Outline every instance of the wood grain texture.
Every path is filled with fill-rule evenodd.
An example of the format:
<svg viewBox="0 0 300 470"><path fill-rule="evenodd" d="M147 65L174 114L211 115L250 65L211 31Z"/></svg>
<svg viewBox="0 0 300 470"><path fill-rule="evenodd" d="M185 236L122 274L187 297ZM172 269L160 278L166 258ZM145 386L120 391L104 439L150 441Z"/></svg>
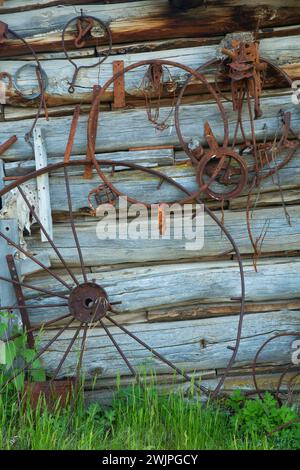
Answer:
<svg viewBox="0 0 300 470"><path fill-rule="evenodd" d="M146 113L144 109L128 110L109 112L103 112L99 118L96 146L96 153L125 150L136 147L147 146L172 145L178 146L178 140L176 132L173 126L162 132L156 131L147 119ZM206 103L182 106L180 113L180 122L183 135L187 142L197 135L204 146L205 142L202 129L205 121L213 122L213 131L218 141L222 144L224 136L224 127L216 104L210 101ZM292 111L292 127L296 129L300 126L300 116L299 107L293 104L291 98L291 92L281 96L272 96L262 99L263 117L255 121L256 140L272 139L278 130L278 110ZM66 135L70 130L71 116L58 117L47 122L44 118L40 119L40 125L43 129L48 154L49 158L63 155L67 139ZM6 141L14 132L18 138L18 142L1 156L3 160L20 160L33 157L30 145L24 145L24 135L28 130L31 120L18 121L17 130L14 122L8 122L1 128L0 139ZM87 116L82 116L79 121L73 148L74 155L85 154L86 148L86 134ZM228 114L231 137L234 133L235 119L231 104L226 102L224 106ZM249 117L245 114L244 119L246 136L250 138L250 126ZM162 108L161 117L166 116L170 113L170 108ZM113 119L114 125L110 125Z"/></svg>
<svg viewBox="0 0 300 470"><path fill-rule="evenodd" d="M255 29L259 19L261 28L292 25L299 24L300 8L296 0L257 0L248 5L239 0L229 0L225 5L219 0L214 0L210 3L209 8L198 7L183 11L173 8L168 0L152 0L114 4L83 4L84 12L94 16L100 16L103 21L109 21L113 34L114 41L121 43L133 41L142 41L160 38L211 36L223 34L231 31ZM21 15L17 13L4 12L1 19L8 23L10 27L26 37L34 48L39 51L52 49L61 50L61 32L65 23L76 14L73 7L67 5L62 8L58 5L30 11L23 11ZM21 44L15 41L9 41L10 51L7 46L1 49L2 56L27 52ZM96 45L99 38L95 37L89 42ZM80 4L77 9L80 13ZM140 27L142 21L143 27Z"/></svg>
<svg viewBox="0 0 300 470"><path fill-rule="evenodd" d="M130 267L114 270L99 268L88 274L89 279L94 280L104 287L107 291L111 301L123 302L116 309L120 313L142 312L186 305L203 306L219 303L231 305L240 303L231 301L232 297L239 297L241 293L241 284L239 270L235 261L199 261L174 264L165 264L141 267ZM271 258L261 260L258 266L258 273L255 272L251 261L245 261L244 266L246 289L246 301L257 303L299 299L299 279L300 267L299 258ZM48 318L56 318L60 315L66 313L66 307L48 309L42 308L28 309L33 323L38 323ZM62 287L53 277L40 275L27 280L34 286L50 289L54 293L63 291ZM32 305L39 306L43 304L61 304L61 299L53 297L47 298L35 295L33 291L25 289L25 294L28 299L28 307ZM69 277L65 274L61 273L64 279L69 282ZM286 282L282 282L283 275Z"/></svg>
<svg viewBox="0 0 300 470"><path fill-rule="evenodd" d="M74 72L74 68L67 60L50 58L42 61L42 66L48 77L48 84L46 98L49 106L55 106L80 102L90 102L92 85L98 81L99 72L98 67L81 70L76 83L77 87L73 95L68 92L68 84ZM122 57L125 67L139 61L157 59L176 61L195 69L212 59L216 57L216 45L205 45L203 46L162 50L158 52L125 53ZM300 35L277 38L270 38L261 40L261 55L273 61L276 65L280 66L294 79L300 78L300 67L299 63L300 49ZM125 75L125 82L127 105L134 98L142 98L139 89L146 68L142 67ZM101 67L100 84L103 85L113 74L112 63L117 59L115 55L108 58ZM1 69L13 74L27 62L23 60L8 61L2 60L0 64ZM17 106L27 106L32 105L15 93L9 92L6 103ZM180 87L186 79L187 73L180 69L169 69ZM90 65L97 62L96 57L77 58L76 63L80 66ZM205 86L193 86L188 93L206 93ZM113 101L112 86L103 99ZM25 75L22 81L22 86L30 84L30 76ZM277 85L275 79L266 82L266 86ZM208 73L207 77L210 82L214 82L214 77Z"/></svg>
<svg viewBox="0 0 300 470"><path fill-rule="evenodd" d="M165 238L148 240L138 239L133 239L133 223L130 229L131 220L127 225L121 221L118 225L118 230L123 233L131 233L132 239L97 239L97 225L101 219L97 218L84 222L78 221L76 227L86 266L107 265L170 262L175 262L181 260L193 260L213 256L230 251L232 246L216 224L209 216L205 214L204 223L204 246L194 251L187 249L188 238L182 233L182 239L175 239L167 234ZM281 208L267 208L256 211L252 223L253 234L259 236L263 229L266 220L269 221L269 228L262 247L262 252L270 255L274 252L288 253L289 252L300 251L300 206L290 206L289 211L291 219L291 226L286 222ZM253 251L247 232L245 212L235 211L225 211L225 225L235 240L241 253L251 255ZM71 266L79 266L78 255L69 222L54 225L54 241L65 259ZM53 267L61 267L61 263L48 243L41 242L39 238L39 232L35 230L35 236L26 239L29 249L36 253L47 253L50 258ZM147 230L148 224L148 218L139 218L140 226L143 230ZM178 228L182 220L181 215L176 215L175 224ZM200 237L202 233L199 222L198 232Z"/></svg>
<svg viewBox="0 0 300 470"><path fill-rule="evenodd" d="M195 320L187 321L132 325L128 329L178 366L188 371L225 368L232 353L226 346L234 346L237 326L237 318L229 317ZM240 367L251 362L259 346L268 338L273 336L275 331L293 331L299 323L299 312L287 311L262 313L245 317L241 344L235 366ZM83 365L83 373L88 380L97 375L100 378L114 377L118 374L123 375L128 375L128 371L109 339L101 328L92 328L88 333ZM142 371L154 371L161 374L171 372L168 366L162 363L134 341L115 327L110 327L111 332L120 345L134 367ZM260 364L284 362L289 363L293 337L283 337L271 343L260 357ZM49 374L53 371L75 331L67 330L53 345L43 357L44 366ZM61 372L60 377L72 375L77 361L78 347L80 343L78 342L68 357ZM56 333L48 331L44 335L41 343L41 347Z"/></svg>

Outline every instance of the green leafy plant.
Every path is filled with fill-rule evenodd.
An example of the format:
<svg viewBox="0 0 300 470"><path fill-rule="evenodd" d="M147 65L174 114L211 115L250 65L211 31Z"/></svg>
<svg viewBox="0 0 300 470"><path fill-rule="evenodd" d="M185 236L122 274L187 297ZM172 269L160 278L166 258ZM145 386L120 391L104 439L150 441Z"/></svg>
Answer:
<svg viewBox="0 0 300 470"><path fill-rule="evenodd" d="M9 336L17 336L14 340L4 343L3 354L5 363L0 365L0 388L9 380L12 379L11 383L18 391L24 389L25 380L30 380L34 382L41 382L46 380L45 372L42 367L41 361L38 359L33 360L36 355L36 350L28 347L26 334L15 325L10 329ZM0 338L2 338L8 331L9 326L15 318L10 312L0 312ZM28 366L26 369L26 375L22 370L27 364Z"/></svg>
<svg viewBox="0 0 300 470"><path fill-rule="evenodd" d="M278 427L295 420L299 418L295 409L286 405L280 406L274 397L269 393L265 393L262 400L258 398L254 399L247 399L240 391L236 391L233 395L227 402L228 407L232 414L230 419L232 427L235 431L238 431L245 436L250 436L254 434L263 436L268 435L273 442L282 441L281 442L287 441L296 448L299 448L300 442L300 423L296 423L290 427L276 431Z"/></svg>

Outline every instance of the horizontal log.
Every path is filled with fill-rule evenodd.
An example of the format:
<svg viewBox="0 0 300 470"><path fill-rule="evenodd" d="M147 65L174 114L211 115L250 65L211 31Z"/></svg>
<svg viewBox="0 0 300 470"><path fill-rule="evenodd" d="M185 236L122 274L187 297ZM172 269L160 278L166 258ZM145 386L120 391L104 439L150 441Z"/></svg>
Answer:
<svg viewBox="0 0 300 470"><path fill-rule="evenodd" d="M216 303L232 305L239 305L238 301L231 300L241 297L241 283L240 276L236 261L199 261L155 266L129 268L107 271L93 269L92 273L88 273L88 278L100 284L107 290L111 302L122 302L116 307L118 313L125 313L154 310L179 306L190 305L203 307ZM299 298L298 278L300 270L300 264L299 259L278 258L266 260L262 259L258 266L258 272L255 272L251 260L244 261L244 268L246 288L246 301L257 303L271 301L289 301ZM34 287L41 287L53 291L53 297L44 297L30 289L25 289L29 314L32 322L37 323L63 315L68 312L67 307L43 308L43 305L55 305L65 303L64 299L56 298L54 294L66 292L66 288L46 273L26 280ZM69 275L65 273L59 273L65 281L71 282ZM77 276L79 283L83 277Z"/></svg>
<svg viewBox="0 0 300 470"><path fill-rule="evenodd" d="M103 112L99 120L96 144L96 153L124 150L135 147L159 145L178 145L178 140L176 132L173 126L162 132L157 132L149 122L144 108L136 110L126 110L110 112ZM210 102L199 105L182 106L180 112L180 122L183 136L187 142L195 136L199 136L203 145L205 144L200 122L207 120L213 124L213 130L219 143L223 142L224 134L224 127L215 103ZM290 92L288 95L262 98L263 117L255 121L256 140L272 139L278 131L278 110L292 111L292 127L296 130L299 126L299 113L296 112L297 108L292 102ZM43 129L43 133L49 157L63 156L71 121L71 116L53 119L48 121L43 118L38 122ZM17 160L32 158L32 151L29 145L24 145L22 140L30 125L30 121L25 120L18 122L17 130L14 122L8 122L1 126L0 140L5 141L14 133L20 140L2 155L3 160ZM74 155L84 154L86 150L86 128L87 116L82 116L79 122L73 148ZM231 137L234 133L235 119L231 104L226 102L224 106L228 114ZM244 121L246 137L250 138L250 125L249 118L245 112ZM161 114L162 119L170 113L170 108L163 108Z"/></svg>
<svg viewBox="0 0 300 470"><path fill-rule="evenodd" d="M200 305L180 307L175 307L166 309L147 312L147 321L151 322L172 321L176 321L200 318L208 318L217 316L236 315L240 313L240 306L235 304L214 304L212 305ZM289 302L285 301L276 301L274 302L270 301L257 303L253 302L245 302L245 313L249 314L252 313L275 311L286 309L291 310L296 310L300 309L300 300L294 300Z"/></svg>
<svg viewBox="0 0 300 470"><path fill-rule="evenodd" d="M227 346L234 346L237 326L237 318L231 317L220 317L215 319L192 320L180 322L173 322L132 325L128 329L180 368L189 371L198 370L207 370L225 368L232 353ZM273 336L275 332L295 331L299 323L299 312L283 311L251 315L245 317L241 342L235 366L240 367L251 364L256 352L265 340ZM83 363L83 374L86 378L90 379L96 376L102 378L128 375L128 369L102 328L93 328L88 331ZM111 332L131 363L137 370L149 373L153 370L158 374L171 372L170 368L154 357L145 349L115 327L109 327ZM260 357L259 363L289 363L291 358L293 337L281 337L275 341L271 341ZM43 364L48 374L52 374L74 334L74 330L67 330L56 340L43 357ZM60 377L66 377L74 374L78 358L78 352L80 341L69 355L60 373ZM43 336L40 343L40 347L44 347L56 331L47 331Z"/></svg>
<svg viewBox="0 0 300 470"><path fill-rule="evenodd" d="M98 239L97 234L97 225L100 219L96 218L85 222L77 222L76 228L86 266L106 265L157 262L175 262L179 260L198 259L216 256L231 251L232 246L216 224L209 216L205 214L204 223L204 245L194 250L188 248L189 238L182 233L182 239L177 239L167 233L165 238L157 235L157 239L132 239L130 223L120 221L118 227L119 233L129 234L128 239ZM262 248L262 253L269 254L276 252L286 253L300 250L300 206L291 206L288 211L291 218L291 226L286 222L281 208L269 208L256 211L252 222L252 234L258 238L268 220L268 230ZM237 244L241 254L252 254L253 250L249 239L244 212L225 211L225 226ZM54 225L54 241L67 263L72 266L79 266L78 254L69 222ZM39 231L35 231L35 235L26 239L29 249L35 253L47 253L50 258L52 266L60 267L61 263L54 251L48 243L41 242ZM140 227L147 235L149 222L147 218L139 218ZM179 227L182 221L182 214L175 215L174 226ZM203 236L199 228L198 237Z"/></svg>
<svg viewBox="0 0 300 470"><path fill-rule="evenodd" d="M168 0L143 1L108 5L83 5L85 14L98 16L104 21L109 21L114 41L121 43L133 41L141 41L158 38L213 36L239 30L255 30L259 19L261 28L300 24L300 9L294 0L257 0L246 6L243 1L230 0L225 4L219 0L213 0L208 8L201 6L192 10L182 11L173 7ZM4 13L1 18L20 34L24 36L37 51L50 50L61 50L61 32L64 25L69 19L75 16L74 8L70 6L61 7L58 5L20 13ZM1 48L1 56L7 56L27 52L23 45L16 41L9 41L7 46ZM97 44L99 33L91 39L87 45ZM72 40L71 33L67 39Z"/></svg>
<svg viewBox="0 0 300 470"><path fill-rule="evenodd" d="M286 190L275 192L264 192L260 194L258 199L255 203L256 207L278 206L282 206L284 200L284 204L288 206L300 203L300 189L292 189L290 190ZM234 210L244 208L247 206L247 196L242 196L237 198L230 201L230 209Z"/></svg>
<svg viewBox="0 0 300 470"><path fill-rule="evenodd" d="M42 60L42 66L48 77L48 84L46 94L48 106L54 106L78 102L90 102L92 86L98 82L99 71L97 67L83 70L79 73L74 94L68 92L69 84L74 72L74 67L66 60ZM125 67L141 60L150 60L158 58L165 60L176 61L192 68L196 69L208 61L216 57L216 45L205 45L201 46L178 49L173 49L136 53L126 53L123 58ZM281 38L270 38L261 40L261 55L273 61L276 65L280 66L294 79L300 78L299 58L300 54L300 35ZM133 72L125 75L125 86L127 94L127 103L131 104L133 98L141 98L140 85L147 67L140 67ZM113 74L112 62L117 58L113 55L107 59L101 67L100 84L103 85ZM0 61L0 68L13 75L18 69L27 63L23 60L5 61ZM15 106L22 105L32 106L33 103L28 102L12 91L8 93L7 102ZM180 87L188 75L184 70L176 68L169 70ZM35 87L36 81L31 74L22 74L20 86ZM97 62L96 57L77 58L78 66L86 66ZM194 85L190 93L206 92L206 88ZM113 97L111 90L104 96L105 100L111 101ZM276 85L277 75L275 79L266 82L266 85ZM214 82L214 77L208 73L207 77L210 82Z"/></svg>
<svg viewBox="0 0 300 470"><path fill-rule="evenodd" d="M86 404L100 402L102 406L109 406L118 389L116 385L116 381L111 379L100 379L92 389L86 384L85 393L85 400ZM155 384L156 389L160 396L169 395L170 392L184 394L191 391L191 387L190 383L173 376L168 377L165 373L164 375L155 377L143 377L144 383ZM222 388L222 392L229 395L236 390L242 390L245 392L255 392L252 377L248 375L242 375L241 369L236 377L227 377ZM260 390L264 391L275 392L280 377L280 373L260 373L257 377L257 382ZM214 377L207 377L205 371L204 374L198 373L202 380L202 384L210 390L214 389L218 383L218 379ZM293 403L297 405L300 399L300 391L299 382L295 381L293 397ZM121 387L128 387L135 381L127 377L123 377L120 383ZM206 401L205 396L197 393L197 389L193 389L198 401ZM283 383L281 390L287 391L286 383ZM287 381L292 378L292 374L286 374ZM280 369L278 365L276 371Z"/></svg>
<svg viewBox="0 0 300 470"><path fill-rule="evenodd" d="M172 165L175 160L174 151L172 148L160 149L153 149L142 151L111 152L111 153L96 154L96 158L101 159L105 159L113 161L127 161L148 167L152 167ZM25 175L35 170L35 164L34 160L26 160L28 161L8 162L4 164L5 175L8 177ZM60 157L48 158L48 165L54 165L63 161ZM85 160L86 155L71 155L70 160ZM75 174L82 175L82 167L75 169L70 168L70 174ZM58 172L54 174L62 174L62 171Z"/></svg>

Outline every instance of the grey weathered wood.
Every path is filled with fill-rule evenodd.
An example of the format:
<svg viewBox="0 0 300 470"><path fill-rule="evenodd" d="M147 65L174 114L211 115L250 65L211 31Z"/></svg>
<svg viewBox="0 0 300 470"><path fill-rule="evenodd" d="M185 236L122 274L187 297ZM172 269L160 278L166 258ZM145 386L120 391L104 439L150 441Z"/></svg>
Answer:
<svg viewBox="0 0 300 470"><path fill-rule="evenodd" d="M2 190L5 184L4 181L5 174L4 163L2 159L0 159L0 191ZM0 208L1 206L1 200L0 202Z"/></svg>
<svg viewBox="0 0 300 470"><path fill-rule="evenodd" d="M107 290L110 300L123 302L116 308L119 313L126 313L160 309L177 305L202 305L216 303L225 303L232 304L231 297L239 297L241 293L241 284L239 270L235 261L204 261L143 267L127 268L109 271L109 266L105 272L102 267L88 275L89 279L94 279ZM299 299L299 286L300 264L299 259L276 258L266 260L262 259L258 265L258 272L256 273L250 260L244 262L246 290L246 301L254 302ZM28 308L32 322L37 323L46 319L54 318L69 311L64 307L50 309L36 308L32 309ZM55 292L62 292L62 286L48 275L27 280L34 286L42 286ZM60 304L62 299L56 298L43 298L34 295L33 291L25 289L26 298L32 297L28 306L35 305L39 306L43 303ZM69 277L62 274L64 279L70 281ZM79 275L79 281L83 278Z"/></svg>
<svg viewBox="0 0 300 470"><path fill-rule="evenodd" d="M153 167L171 165L174 163L174 150L170 148L171 149L157 149L141 151L114 152L108 153L96 154L96 158L101 159L105 159L115 161L127 161L148 167ZM6 176L21 176L35 170L35 164L33 160L26 160L28 161L10 162L6 162L4 165ZM59 163L62 161L61 157L48 158L48 165ZM78 160L85 160L86 156L84 155L72 155L70 158L71 161ZM76 172L70 167L69 174L82 174L82 169ZM62 170L60 172L62 175Z"/></svg>
<svg viewBox="0 0 300 470"><path fill-rule="evenodd" d="M168 0L153 0L106 5L91 5L84 3L83 7L85 13L95 16L100 16L103 21L110 21L116 41L125 42L132 40L146 40L152 38L184 37L205 36L210 36L227 32L245 29L244 17L248 14L247 23L247 29L253 30L257 23L257 15L268 5L268 14L262 16L260 26L265 27L296 24L299 16L299 9L293 0L258 0L249 5L245 5L243 1L229 0L225 6L220 0L214 0L212 5L208 8L200 7L194 10L187 11L173 10ZM28 38L40 36L39 47L49 48L49 43L55 43L59 41L62 29L65 23L75 15L74 8L70 5L62 7L59 5L20 13L3 13L2 18L21 34Z"/></svg>
<svg viewBox="0 0 300 470"><path fill-rule="evenodd" d="M81 72L76 83L79 87L75 89L75 94L68 94L68 84L73 74L73 66L66 60L55 60L43 60L42 65L48 77L47 95L52 104L72 103L80 101L90 102L90 93L87 93L87 87L92 88L93 84L98 82L98 67L90 68ZM298 60L300 53L300 45L299 35L282 38L269 38L261 40L261 55L273 61L277 65L286 67L288 72L294 76L298 73ZM163 60L172 60L195 69L202 65L216 56L216 45L203 46L159 51L159 58ZM139 89L146 67L137 68L133 73L125 74L125 85L128 97L137 97L141 96ZM141 60L149 60L158 58L158 51L150 52L126 54L123 58L125 67ZM100 82L101 86L112 76L113 72L112 66L115 56L107 58L101 69ZM27 62L23 60L9 61L2 60L0 66L4 70L13 74ZM187 73L183 69L169 69L180 86L186 79ZM90 65L96 59L89 57L76 60L80 66ZM36 83L29 75L25 75L21 85ZM7 102L17 105L19 100L13 95ZM211 83L215 79L209 73L207 77ZM105 98L111 102L113 94ZM295 63L295 70L292 68Z"/></svg>
<svg viewBox="0 0 300 470"><path fill-rule="evenodd" d="M96 147L96 152L105 152L125 150L136 147L158 145L178 145L178 140L176 132L173 126L163 132L157 132L148 121L145 109L138 109L109 112L103 112L99 120ZM213 124L213 130L219 142L223 142L224 128L215 103L207 103L190 106L186 105L181 108L180 119L183 135L187 141L198 135L204 145L205 143L201 127L206 119ZM256 136L257 140L271 139L278 130L278 113L280 109L292 112L292 127L298 129L300 117L296 107L292 102L290 92L286 95L264 98L262 100L263 117L255 121ZM67 133L70 127L71 117L63 117L47 121L40 119L40 125L43 129L46 146L49 157L55 157L62 156L66 145ZM14 123L8 122L5 126L1 126L1 132L0 137L4 140L9 138L15 132L19 139L12 148L3 154L3 159L18 160L32 157L31 147L23 145L23 135L28 131L29 121L19 121L17 129ZM74 155L85 154L86 148L86 133L87 117L83 116L79 122L73 148ZM229 117L231 136L234 132L235 122L231 104L226 102L224 105ZM244 115L245 134L250 138L250 126L249 117ZM162 111L162 116L171 110L165 107Z"/></svg>
<svg viewBox="0 0 300 470"><path fill-rule="evenodd" d="M204 247L195 251L186 249L187 238L183 235L182 239L171 239L144 240L122 239L101 240L96 236L97 224L100 219L91 219L87 221L78 221L76 227L86 266L139 263L160 262L175 262L179 260L199 259L224 253L232 248L226 237L222 235L220 229L209 216L205 214L204 225ZM255 211L252 222L253 236L260 236L266 221L269 221L269 228L262 247L262 253L266 254L300 251L300 206L292 206L288 208L291 219L291 226L285 220L282 208L266 208ZM235 240L242 254L251 254L253 251L247 231L245 212L225 211L225 225ZM69 223L54 224L54 240L68 264L79 267L78 255ZM37 234L27 239L28 247L36 253L47 253L53 266L62 266L59 260L49 244L41 243ZM124 222L119 222L118 227L123 233L127 230ZM141 223L141 227L146 230L149 220L144 218ZM174 218L177 227L182 219L179 215Z"/></svg>
<svg viewBox="0 0 300 470"><path fill-rule="evenodd" d="M189 370L204 370L225 368L232 353L226 346L234 346L238 319L230 317L220 317L215 319L208 319L178 322L169 322L161 324L142 324L128 327L131 331L182 369ZM259 346L268 338L273 336L274 332L293 331L299 323L299 312L287 311L283 311L245 316L241 343L235 366L239 367L250 364ZM92 328L88 333L82 371L85 377L89 379L96 375L100 377L116 377L118 373L128 375L128 370L102 329ZM151 354L115 327L110 327L110 330L132 364L140 370L155 370L157 374L170 371L169 367L151 356ZM290 362L291 348L294 337L283 337L271 343L261 356L260 363ZM68 330L54 344L43 358L44 365L49 373L53 372L75 331ZM67 359L60 373L60 377L72 375L76 366L80 342L78 342ZM41 348L54 334L55 332L46 332L41 342Z"/></svg>
<svg viewBox="0 0 300 470"><path fill-rule="evenodd" d="M46 173L41 175L36 178L37 189L37 193L39 209L39 217L42 224L46 232L51 239L53 238L53 229L51 209L50 192L49 179L49 175L50 174ZM33 136L35 159L35 165L37 170L47 167L47 155L45 146L44 141L42 136L42 132L39 126L35 126L33 132ZM42 242L46 242L47 238L44 232L41 229L40 232Z"/></svg>

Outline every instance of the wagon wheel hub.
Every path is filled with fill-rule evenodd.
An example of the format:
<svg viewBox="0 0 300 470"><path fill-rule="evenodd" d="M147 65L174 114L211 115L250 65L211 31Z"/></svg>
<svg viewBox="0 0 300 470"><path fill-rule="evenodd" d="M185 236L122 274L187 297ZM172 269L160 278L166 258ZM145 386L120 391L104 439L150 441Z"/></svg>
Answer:
<svg viewBox="0 0 300 470"><path fill-rule="evenodd" d="M89 282L87 283L83 283L75 287L71 293L68 301L70 313L79 321L85 323L95 323L104 317L108 311L109 303L107 295L104 289L96 283Z"/></svg>

